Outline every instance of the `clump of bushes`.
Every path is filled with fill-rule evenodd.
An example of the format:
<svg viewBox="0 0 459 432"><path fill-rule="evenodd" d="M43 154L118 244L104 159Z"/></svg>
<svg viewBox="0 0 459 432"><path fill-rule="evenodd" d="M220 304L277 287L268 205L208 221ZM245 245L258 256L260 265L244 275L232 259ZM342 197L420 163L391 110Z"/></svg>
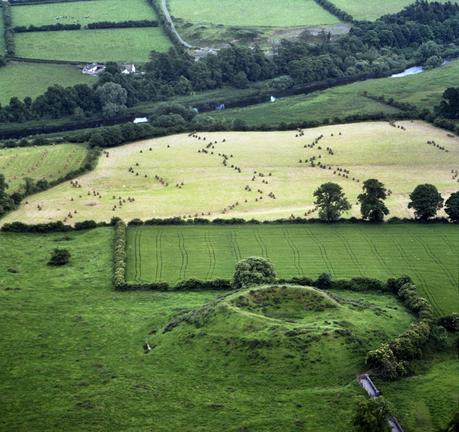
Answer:
<svg viewBox="0 0 459 432"><path fill-rule="evenodd" d="M116 290L117 289L125 290L127 285L126 280L126 270L127 258L126 249L127 229L126 225L122 220L118 220L115 225L115 231L113 251L113 284Z"/></svg>
<svg viewBox="0 0 459 432"><path fill-rule="evenodd" d="M276 276L273 265L270 260L259 257L250 257L238 262L236 266L232 284L233 288L240 289L252 285L267 284L276 282Z"/></svg>
<svg viewBox="0 0 459 432"><path fill-rule="evenodd" d="M52 251L51 257L48 263L48 265L53 266L60 266L68 264L70 260L71 255L70 252L66 249L59 249L57 248Z"/></svg>

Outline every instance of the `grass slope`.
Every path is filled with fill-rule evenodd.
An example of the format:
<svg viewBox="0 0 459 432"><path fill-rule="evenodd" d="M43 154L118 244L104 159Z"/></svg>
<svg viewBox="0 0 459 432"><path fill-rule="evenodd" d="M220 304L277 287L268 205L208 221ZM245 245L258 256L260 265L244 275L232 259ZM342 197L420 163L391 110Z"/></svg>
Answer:
<svg viewBox="0 0 459 432"><path fill-rule="evenodd" d="M338 19L323 9L313 0L286 0L279 2L272 0L225 0L218 2L210 0L170 0L170 11L173 16L194 23L207 23L220 24L228 26L267 27L284 27L332 24L339 23Z"/></svg>
<svg viewBox="0 0 459 432"><path fill-rule="evenodd" d="M94 171L80 178L83 190L76 190L69 184L64 184L29 199L30 204L7 216L6 221L44 222L63 219L70 210L79 211L74 221L87 219L110 220L114 215L125 219L180 216L235 217L270 219L294 215L303 216L307 210L313 208L313 192L322 183L332 181L340 183L353 204L360 192L363 180L372 177L384 182L393 193L387 202L393 216L411 216L407 206L410 192L420 183L433 182L445 196L459 188L451 173L459 164L459 142L457 138L447 136L446 132L421 122L403 122L406 132L381 121L365 123L330 126L305 130L303 137L295 137L295 131L277 132L225 132L201 134L201 140L184 134L139 142L111 149L109 157L103 157ZM320 156L322 163L332 166L331 170L310 167L303 160ZM427 145L426 140L433 140L449 149L448 153ZM214 154L197 153L210 142L215 142ZM320 148L303 148L323 133ZM334 172L337 167L350 170L350 178L346 179ZM228 154L228 167L224 167L218 153ZM355 205L351 214L359 216L359 207ZM102 198L93 199L93 191L101 193ZM155 176L165 179L169 186L160 183ZM241 173L231 168L231 164L241 167ZM332 147L334 155L327 154L326 147ZM42 213L35 210L38 203L43 207ZM184 186L178 189L175 184L184 182ZM271 192L275 194L276 199L268 197ZM127 198L134 198L136 202L129 202ZM119 206L120 198L126 201ZM352 176L362 181L352 181ZM238 206L228 209L238 201Z"/></svg>
<svg viewBox="0 0 459 432"><path fill-rule="evenodd" d="M283 225L247 226L145 227L128 229L128 264L127 279L132 282L150 282L165 281L173 283L190 278L208 279L231 278L235 263L244 257L253 256L265 256L273 261L279 277L286 278L305 276L315 278L324 271L331 273L334 278L341 279L362 276L374 277L382 280L407 274L413 278L422 294L432 302L437 316L459 310L458 284L459 280L459 232L455 226L433 226L399 225L369 226Z"/></svg>
<svg viewBox="0 0 459 432"><path fill-rule="evenodd" d="M82 83L90 85L95 83L95 78L84 74L75 66L46 64L40 63L19 63L11 62L5 67L0 68L0 104L7 104L12 97L17 97L22 100L26 97L30 97L34 98L44 93L48 87L57 84L66 87Z"/></svg>
<svg viewBox="0 0 459 432"><path fill-rule="evenodd" d="M375 20L383 15L396 13L413 3L414 3L414 0L383 0L385 1L371 0L364 1L358 0L331 0L337 7L349 13L357 20ZM449 0L435 0L441 3L447 2Z"/></svg>
<svg viewBox="0 0 459 432"><path fill-rule="evenodd" d="M20 33L15 36L17 56L27 58L37 58L49 60L86 61L121 61L142 63L148 61L149 54L152 50L159 51L166 51L172 46L170 41L161 28L130 28L124 29L84 30L76 31L42 32Z"/></svg>
<svg viewBox="0 0 459 432"><path fill-rule="evenodd" d="M89 1L28 5L14 6L12 10L13 26L25 26L32 25L39 26L53 24L73 24L77 23L82 25L102 21L121 22L119 21L153 19L157 18L153 10L149 5L146 0L129 0L129 2L122 0L98 0L94 1Z"/></svg>
<svg viewBox="0 0 459 432"><path fill-rule="evenodd" d="M55 146L27 147L23 148L0 149L0 173L4 174L9 186L9 191L17 191L24 183L24 179L28 177L36 181L41 179L45 179L51 181L63 176L69 172L79 168L84 160L86 155L86 149L83 145L66 144Z"/></svg>
<svg viewBox="0 0 459 432"><path fill-rule="evenodd" d="M0 9L0 55L4 56L3 55L5 51L5 47L4 28L3 14L3 10L1 7Z"/></svg>
<svg viewBox="0 0 459 432"><path fill-rule="evenodd" d="M375 79L337 87L310 94L281 98L274 103L268 103L251 106L244 108L230 109L203 115L226 120L242 119L251 126L284 122L294 122L330 119L357 114L369 114L384 112L389 114L398 112L397 110L384 104L378 103L362 96L365 90L371 95L393 97L396 101L411 103L422 109L432 110L439 102L443 93L447 87L459 87L459 61L456 60L444 66L423 73L402 78L387 78Z"/></svg>

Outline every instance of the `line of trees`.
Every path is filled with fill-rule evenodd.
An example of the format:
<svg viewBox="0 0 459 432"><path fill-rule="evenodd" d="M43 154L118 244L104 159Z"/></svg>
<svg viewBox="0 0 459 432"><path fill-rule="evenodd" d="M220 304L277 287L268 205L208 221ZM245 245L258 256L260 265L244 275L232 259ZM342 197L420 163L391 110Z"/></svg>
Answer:
<svg viewBox="0 0 459 432"><path fill-rule="evenodd" d="M320 6L343 21L349 22L353 22L354 18L348 13L340 9L334 4L328 0L315 0Z"/></svg>
<svg viewBox="0 0 459 432"><path fill-rule="evenodd" d="M459 191L450 195L446 202L435 186L430 184L423 184L417 186L410 195L410 201L408 204L408 208L413 210L416 219L420 221L425 222L437 216L438 211L443 208L451 221L457 223L459 222ZM320 219L328 223L338 221L343 213L351 209L351 205L340 185L332 182L328 182L321 185L314 193L314 204L318 208ZM390 213L384 202L388 195L387 190L382 182L375 179L368 179L363 184L363 192L358 197L362 219L372 223L382 223L385 217Z"/></svg>
<svg viewBox="0 0 459 432"><path fill-rule="evenodd" d="M3 21L4 29L5 51L8 56L15 56L15 48L14 33L12 27L12 15L10 3L7 1L5 2L0 2L0 7L2 12L3 18L2 16Z"/></svg>
<svg viewBox="0 0 459 432"><path fill-rule="evenodd" d="M26 26L15 26L12 31L15 33L38 32L59 31L66 31L81 30L81 24L68 24L58 23L56 24L51 24L39 26L32 25Z"/></svg>

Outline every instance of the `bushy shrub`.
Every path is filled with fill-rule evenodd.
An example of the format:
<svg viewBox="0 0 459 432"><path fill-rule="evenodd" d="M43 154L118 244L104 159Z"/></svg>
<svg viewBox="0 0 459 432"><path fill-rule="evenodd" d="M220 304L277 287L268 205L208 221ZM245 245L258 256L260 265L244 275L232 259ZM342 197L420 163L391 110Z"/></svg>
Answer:
<svg viewBox="0 0 459 432"><path fill-rule="evenodd" d="M70 260L71 255L69 251L65 249L59 249L57 248L52 251L51 257L48 263L48 265L55 266L61 266L67 264Z"/></svg>
<svg viewBox="0 0 459 432"><path fill-rule="evenodd" d="M126 263L127 259L126 254L126 249L127 229L126 225L123 221L119 220L115 226L115 231L113 251L113 284L116 289L123 290L127 289L126 276Z"/></svg>
<svg viewBox="0 0 459 432"><path fill-rule="evenodd" d="M259 257L250 257L237 262L232 284L235 289L240 289L252 285L256 285L274 283L276 278L276 276L273 265L270 260Z"/></svg>

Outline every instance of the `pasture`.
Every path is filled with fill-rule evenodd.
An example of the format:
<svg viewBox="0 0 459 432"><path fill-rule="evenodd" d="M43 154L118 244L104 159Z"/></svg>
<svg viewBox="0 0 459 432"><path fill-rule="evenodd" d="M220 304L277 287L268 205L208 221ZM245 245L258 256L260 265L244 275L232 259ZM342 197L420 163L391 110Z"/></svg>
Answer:
<svg viewBox="0 0 459 432"><path fill-rule="evenodd" d="M1 57L4 53L5 51L5 44L4 31L3 12L2 8L0 8L0 55Z"/></svg>
<svg viewBox="0 0 459 432"><path fill-rule="evenodd" d="M374 79L336 87L306 95L302 95L280 98L274 103L265 103L242 108L229 109L222 111L203 114L218 119L224 119L228 120L241 119L251 126L284 122L295 122L321 120L357 114L372 114L382 112L387 114L398 113L397 109L374 101L363 96L363 92L367 91L370 95L391 97L398 101L416 105L420 109L432 110L440 101L443 93L447 87L455 87L459 85L459 62L457 60L441 67L426 71L420 74L399 78L386 78Z"/></svg>
<svg viewBox="0 0 459 432"><path fill-rule="evenodd" d="M62 3L17 5L12 7L13 26L28 26L30 25L39 26L55 24L78 24L85 25L89 23L104 21L116 22L132 20L147 20L156 19L157 17L153 9L146 0L129 0L129 2L121 0L94 0L90 1L75 1Z"/></svg>
<svg viewBox="0 0 459 432"><path fill-rule="evenodd" d="M16 211L9 214L3 221L43 222L64 220L69 211L78 211L70 222L91 219L108 222L114 215L125 220L173 217L241 217L273 220L280 217L314 215L313 192L323 183L332 181L341 184L354 209L344 216L359 215L359 208L355 203L365 178L378 178L392 193L386 202L393 216L412 216L407 207L409 194L418 184L433 182L445 196L459 189L459 184L452 171L459 166L459 151L458 138L448 136L446 132L419 121L413 122L405 121L396 127L384 122L375 122L329 126L304 130L302 137L296 131L274 132L220 132L199 134L200 139L185 134L138 142L110 149L108 155L102 156L96 169L78 179L82 187L78 189L66 183L29 198L29 205L23 205ZM434 140L448 152L427 144L427 140ZM326 167L310 166L310 158ZM321 134L323 138L313 148L309 147ZM344 169L349 171L348 178L344 176Z"/></svg>
<svg viewBox="0 0 459 432"><path fill-rule="evenodd" d="M86 149L83 145L67 144L60 145L51 145L47 146L4 149L0 149L0 173L4 175L9 186L9 192L18 191L24 184L25 178L31 178L35 181L43 179L50 181L55 180L80 167L85 159L86 153Z"/></svg>
<svg viewBox="0 0 459 432"><path fill-rule="evenodd" d="M0 402L2 406L2 425L6 430L69 431L121 430L134 427L136 431L155 431L187 430L191 423L204 432L224 430L228 424L258 432L276 432L280 423L287 432L297 431L300 423L320 432L351 431L350 418L353 407L353 396L362 393L355 381L355 375L363 365L364 348L343 337L322 336L322 331L339 328L339 322L326 324L332 315L332 310L316 313L311 336L321 337L306 354L300 348L308 341L308 335L295 347L282 331L293 327L289 322L278 328L269 362L257 360L257 351L246 346L258 330L243 312L230 316L234 321L219 320L207 327L210 336L196 334L193 340L186 336L199 330L191 328L160 335L160 330L180 312L199 308L222 294L211 292L186 293L116 292L111 288L112 228L103 228L89 231L40 235L0 233L0 328L5 329L0 336ZM335 315L347 321L359 339L376 346L382 338L397 334L410 322L410 317L393 297L365 294L358 299L353 293L337 292L345 302ZM45 265L51 252L55 247L67 248L71 254L71 262L65 267L55 268ZM142 347L146 339L153 342L157 331L160 345L147 356ZM231 355L224 354L229 347L211 342L221 340L220 331L231 337ZM321 367L322 362L340 365L333 372ZM348 300L365 304L365 308L348 307ZM328 423L333 411L340 414L333 423ZM238 329L245 324L250 325L242 333ZM269 327L263 335L273 334ZM272 374L265 373L268 366Z"/></svg>
<svg viewBox="0 0 459 432"><path fill-rule="evenodd" d="M172 46L170 41L161 28L135 28L68 31L20 33L15 36L17 56L27 58L36 58L50 60L80 61L84 62L101 61L110 61L143 63L148 61L151 50L160 51L166 51Z"/></svg>
<svg viewBox="0 0 459 432"><path fill-rule="evenodd" d="M181 280L192 278L209 280L221 278L227 279L231 278L235 263L248 256L264 256L272 261L280 278L303 277L316 278L321 272L329 272L335 279L347 279L352 277L367 276L383 280L407 274L413 278L422 294L432 302L437 316L459 310L458 286L459 282L459 232L455 226L420 226L410 225L361 226L341 225L336 226L316 225L269 225L149 227L131 227L128 231L128 266L127 277L130 282L155 282L164 281L174 284Z"/></svg>
<svg viewBox="0 0 459 432"><path fill-rule="evenodd" d="M86 84L90 85L96 82L96 78L82 74L80 70L75 66L38 63L25 63L11 62L5 67L0 68L0 104L7 104L12 97L18 97L21 101L26 97L30 97L34 98L44 93L48 87L57 84L66 87L78 84Z"/></svg>
<svg viewBox="0 0 459 432"><path fill-rule="evenodd" d="M208 0L169 0L169 6L171 14L174 18L197 24L208 23L217 25L247 27L286 27L322 25L339 23L338 19L322 8L313 0L285 0L281 2L273 0L226 0L219 2Z"/></svg>
<svg viewBox="0 0 459 432"><path fill-rule="evenodd" d="M351 15L357 20L375 20L383 15L396 13L413 3L414 3L414 0L386 0L382 1L374 0L368 0L364 2L357 0L331 0L337 7L345 11ZM444 3L449 0L435 0Z"/></svg>

